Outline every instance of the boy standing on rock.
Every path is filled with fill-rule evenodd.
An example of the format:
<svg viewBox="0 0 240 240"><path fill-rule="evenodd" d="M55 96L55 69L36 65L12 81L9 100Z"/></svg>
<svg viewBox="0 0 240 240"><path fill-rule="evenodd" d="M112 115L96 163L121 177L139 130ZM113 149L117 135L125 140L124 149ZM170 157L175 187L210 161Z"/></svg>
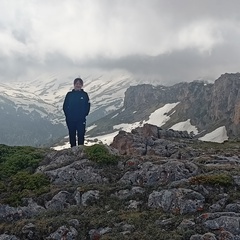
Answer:
<svg viewBox="0 0 240 240"><path fill-rule="evenodd" d="M83 85L83 80L80 78L76 78L74 81L74 89L66 94L66 96L63 105L63 109L66 119L66 123L68 128L69 134L69 139L71 147L77 146L76 145L76 133L77 135L78 141L78 145L84 145L85 128L86 124L86 117L89 113L90 109L90 103L88 94L82 89Z"/></svg>

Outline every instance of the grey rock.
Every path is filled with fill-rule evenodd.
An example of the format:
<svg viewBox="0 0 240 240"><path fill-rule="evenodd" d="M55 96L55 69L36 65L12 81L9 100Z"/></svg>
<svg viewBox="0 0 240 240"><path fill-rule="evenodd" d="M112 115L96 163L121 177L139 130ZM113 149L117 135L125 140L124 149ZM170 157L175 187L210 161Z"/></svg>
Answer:
<svg viewBox="0 0 240 240"><path fill-rule="evenodd" d="M61 191L53 197L52 200L49 201L45 203L46 208L49 209L57 211L60 211L64 209L64 208L68 208L70 205L67 201L68 197L70 194L69 192L65 191Z"/></svg>
<svg viewBox="0 0 240 240"><path fill-rule="evenodd" d="M121 232L122 235L126 236L131 234L131 231L125 231Z"/></svg>
<svg viewBox="0 0 240 240"><path fill-rule="evenodd" d="M204 223L205 227L206 227L212 230L218 230L223 229L232 233L233 234L240 234L240 226L239 222L240 218L238 217L221 216L221 217L213 219L214 220L208 220Z"/></svg>
<svg viewBox="0 0 240 240"><path fill-rule="evenodd" d="M132 187L130 190L128 189L121 190L115 193L114 196L118 197L120 199L125 199L129 197L134 196L136 194L143 194L145 190L141 187Z"/></svg>
<svg viewBox="0 0 240 240"><path fill-rule="evenodd" d="M90 201L94 201L98 199L99 199L100 195L99 197L99 191L97 190L91 190L89 191L88 191L82 194L81 201L82 205L84 206L88 206Z"/></svg>
<svg viewBox="0 0 240 240"><path fill-rule="evenodd" d="M223 198L221 199L209 207L209 211L212 212L217 212L223 210L227 201L227 198Z"/></svg>
<svg viewBox="0 0 240 240"><path fill-rule="evenodd" d="M99 231L100 235L105 235L103 234L110 233L112 230L112 228L108 227L104 227L106 228L101 228L97 230Z"/></svg>
<svg viewBox="0 0 240 240"><path fill-rule="evenodd" d="M195 222L191 219L185 219L179 224L178 229L185 229L183 230L191 229L195 224Z"/></svg>
<svg viewBox="0 0 240 240"><path fill-rule="evenodd" d="M149 195L148 202L148 207L153 208L160 208L165 212L171 212L177 214L184 214L196 212L200 210L202 210L204 203L205 199L204 196L199 193L189 189L178 188L180 189L161 190L163 191L157 192L159 191L154 191Z"/></svg>
<svg viewBox="0 0 240 240"><path fill-rule="evenodd" d="M240 186L240 176L233 176L234 183L239 186Z"/></svg>
<svg viewBox="0 0 240 240"><path fill-rule="evenodd" d="M143 202L142 201L130 200L129 203L128 207L126 208L131 209L137 209Z"/></svg>
<svg viewBox="0 0 240 240"><path fill-rule="evenodd" d="M32 235L36 229L36 226L32 223L30 223L26 225L22 228L22 233L26 234L30 235L28 234Z"/></svg>
<svg viewBox="0 0 240 240"><path fill-rule="evenodd" d="M236 217L236 218L240 217L240 213L228 212L216 212L212 213L205 213L201 214L198 218L198 221L202 221L203 222L207 220L210 220L224 216L231 217Z"/></svg>
<svg viewBox="0 0 240 240"><path fill-rule="evenodd" d="M106 227L105 228L93 229L92 228L89 232L90 240L100 239L102 235L107 234L105 233L110 233L112 230L112 228Z"/></svg>
<svg viewBox="0 0 240 240"><path fill-rule="evenodd" d="M230 232L223 230L224 231L220 231L220 233L218 237L219 239L224 240L235 240L240 239L240 238L234 235Z"/></svg>
<svg viewBox="0 0 240 240"><path fill-rule="evenodd" d="M217 212L213 213L206 213L199 216L199 219L202 224L207 228L211 230L224 230L229 232L234 235L239 235L240 233L240 213L228 212Z"/></svg>
<svg viewBox="0 0 240 240"><path fill-rule="evenodd" d="M240 204L238 203L231 203L233 204L229 204L225 207L225 211L229 212L233 212L240 213Z"/></svg>
<svg viewBox="0 0 240 240"><path fill-rule="evenodd" d="M122 228L123 231L128 231L132 232L135 228L135 226L131 224L123 224L121 228Z"/></svg>
<svg viewBox="0 0 240 240"><path fill-rule="evenodd" d="M191 240L202 240L202 235L198 234L195 234L191 236L190 239Z"/></svg>
<svg viewBox="0 0 240 240"><path fill-rule="evenodd" d="M84 153L84 149L78 148L80 147L76 147L71 149L66 149L59 151L55 151L53 150L49 153L47 155L41 164L42 165L37 168L36 172L40 172L45 174L49 177L52 184L69 184L90 183L98 183L107 182L107 179L101 177L98 170L93 168L93 164L90 160L83 158L85 157Z"/></svg>
<svg viewBox="0 0 240 240"><path fill-rule="evenodd" d="M160 228L168 227L172 226L172 225L174 222L175 221L174 218L166 218L168 219L156 220L155 223L156 225L162 227Z"/></svg>
<svg viewBox="0 0 240 240"><path fill-rule="evenodd" d="M69 184L90 183L100 183L107 182L107 180L101 177L101 175L95 171L97 171L91 166L84 166L81 164L86 162L84 161L77 161L69 165L55 169L54 170L46 171L45 174L50 177L52 183L57 185L62 184Z"/></svg>
<svg viewBox="0 0 240 240"><path fill-rule="evenodd" d="M90 231L89 229L88 235L89 233L90 240L100 239L101 235L99 231L96 229L91 229Z"/></svg>
<svg viewBox="0 0 240 240"><path fill-rule="evenodd" d="M216 155L216 160L217 160L221 163L237 164L240 164L240 158L237 156L231 156L231 157L219 155L217 157Z"/></svg>
<svg viewBox="0 0 240 240"><path fill-rule="evenodd" d="M75 156L71 151L71 149L63 149L65 150L58 151L52 150L45 156L44 160L41 165L41 166L38 167L36 172L44 172L68 165L74 162L75 158Z"/></svg>
<svg viewBox="0 0 240 240"><path fill-rule="evenodd" d="M68 222L69 224L75 226L73 227L78 227L80 224L78 219L70 219Z"/></svg>
<svg viewBox="0 0 240 240"><path fill-rule="evenodd" d="M207 189L207 188L200 184L201 185L191 185L191 190L192 188L195 192L196 191L200 193L204 196L205 196L205 197L210 195L211 193L211 191Z"/></svg>
<svg viewBox="0 0 240 240"><path fill-rule="evenodd" d="M173 188L188 187L190 185L189 180L190 179L183 179L175 181L169 183L168 186L169 188Z"/></svg>
<svg viewBox="0 0 240 240"><path fill-rule="evenodd" d="M206 233L202 235L198 234L192 235L190 238L190 240L217 240L216 235L212 233Z"/></svg>
<svg viewBox="0 0 240 240"><path fill-rule="evenodd" d="M149 162L139 165L140 170L132 171L127 171L120 180L119 182L136 185L148 185L165 184L169 182L176 181L184 179L186 179L197 174L198 168L194 163L187 161L179 161L173 160L161 165L154 164Z"/></svg>
<svg viewBox="0 0 240 240"><path fill-rule="evenodd" d="M60 227L54 232L49 235L46 239L49 240L62 240L64 239L69 240L73 240L77 239L78 233L76 229L72 227L67 228L66 226L62 226Z"/></svg>
<svg viewBox="0 0 240 240"><path fill-rule="evenodd" d="M31 199L27 199L28 203L28 205L23 207L12 207L8 205L1 205L0 203L0 221L12 221L17 220L23 218L29 217L33 217L41 213L46 210L44 207L40 206L30 198Z"/></svg>
<svg viewBox="0 0 240 240"><path fill-rule="evenodd" d="M131 196L130 190L128 189L123 189L125 190L121 190L114 194L114 195L120 199L125 199L129 197L130 196Z"/></svg>
<svg viewBox="0 0 240 240"><path fill-rule="evenodd" d="M74 197L76 204L77 205L81 205L81 192L80 194L81 189L76 189L75 194L74 192Z"/></svg>
<svg viewBox="0 0 240 240"><path fill-rule="evenodd" d="M8 205L0 205L0 221L11 221L19 219L23 217L24 216L24 212L23 211L20 207L16 208L15 207L11 207Z"/></svg>
<svg viewBox="0 0 240 240"><path fill-rule="evenodd" d="M18 238L14 235L2 234L0 236L0 240L20 240L20 238Z"/></svg>
<svg viewBox="0 0 240 240"><path fill-rule="evenodd" d="M208 233L203 234L201 238L201 240L217 240L216 235L212 233L208 232Z"/></svg>
<svg viewBox="0 0 240 240"><path fill-rule="evenodd" d="M209 232L202 235L198 234L196 234L191 236L190 239L191 240L217 240L216 235L212 233Z"/></svg>
<svg viewBox="0 0 240 240"><path fill-rule="evenodd" d="M28 200L27 198L28 204L26 207L21 207L21 208L23 212L24 216L29 217L31 217L36 216L45 211L47 210L43 207L39 205L35 202L34 203L33 199L29 198Z"/></svg>

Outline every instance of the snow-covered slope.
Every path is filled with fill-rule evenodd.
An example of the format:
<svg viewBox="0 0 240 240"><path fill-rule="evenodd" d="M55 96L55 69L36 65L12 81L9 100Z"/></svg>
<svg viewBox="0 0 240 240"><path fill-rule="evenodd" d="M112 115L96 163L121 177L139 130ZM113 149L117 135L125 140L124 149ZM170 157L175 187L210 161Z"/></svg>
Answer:
<svg viewBox="0 0 240 240"><path fill-rule="evenodd" d="M2 99L8 100L10 105L11 102L13 104L12 105L15 109L17 111L21 109L25 111L26 112L30 113L34 110L40 114L42 118L47 118L50 120L58 122L54 114L53 114L56 110L54 104L46 102L37 94L32 91L28 90L21 89L21 87L17 85L12 86L4 84L0 84L0 97L2 97L1 103L2 102L3 104L4 100ZM3 108L3 106L0 107Z"/></svg>
<svg viewBox="0 0 240 240"><path fill-rule="evenodd" d="M25 82L17 82L0 84L0 109L1 115L0 124L9 128L5 131L1 130L0 143L10 144L11 140L11 136L15 141L16 139L15 133L17 128L23 128L18 123L26 121L24 119L31 115L31 121L37 122L39 118L43 119L51 124L61 124L62 126L61 135L65 126L65 118L62 110L62 106L66 93L73 88L73 81L75 78L80 76L84 81L84 90L88 92L91 103L91 109L87 123L90 124L98 119L119 108L123 105L124 93L130 85L137 85L140 81L132 76L130 73L119 70L120 71L108 71L104 72L94 71L77 71L74 73L65 73L43 74L34 79L28 80ZM15 142L15 144L24 145L24 142ZM7 119L15 124L8 125ZM18 116L22 116L21 120L17 121ZM5 140L7 134L7 143ZM35 139L34 144L38 141Z"/></svg>
<svg viewBox="0 0 240 240"><path fill-rule="evenodd" d="M52 120L59 122L64 122L64 117L62 111L62 106L64 98L67 92L73 88L73 80L80 75L75 74L72 76L65 76L58 74L54 74L50 75L42 75L33 80L29 81L11 84L0 84L0 95L4 96L10 100L13 101L16 107L22 107L27 110L31 111L31 105L38 105L42 110L45 109L42 113L44 118L46 112ZM113 72L103 72L99 73L95 72L90 74L81 75L84 81L84 90L88 92L91 102L91 109L90 114L93 115L91 122L121 107L123 103L124 93L129 86L139 84L139 80L136 79L129 73L121 71L115 71Z"/></svg>

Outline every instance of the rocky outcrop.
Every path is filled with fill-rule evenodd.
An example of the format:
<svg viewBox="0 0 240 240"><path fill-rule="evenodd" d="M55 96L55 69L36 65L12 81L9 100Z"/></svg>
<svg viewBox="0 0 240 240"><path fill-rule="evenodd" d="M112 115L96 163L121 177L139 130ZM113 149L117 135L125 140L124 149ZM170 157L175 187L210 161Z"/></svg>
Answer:
<svg viewBox="0 0 240 240"><path fill-rule="evenodd" d="M58 151L48 150L36 171L49 177L51 184L50 192L34 198L23 199L22 204L16 207L5 204L0 205L0 239L89 239L154 239L158 236L162 236L162 239L217 239L240 239L240 205L239 201L240 179L240 149L238 144L226 143L217 145L207 145L193 139L188 133L173 131L167 131L146 123L144 127L135 129L132 133L120 132L111 146L107 146L108 150L119 156L118 165L100 165L90 159L87 154L86 148L75 148Z"/></svg>
<svg viewBox="0 0 240 240"><path fill-rule="evenodd" d="M111 144L112 147L118 150L120 154L125 155L125 154L140 155L155 155L164 157L179 158L177 159L185 158L199 154L192 149L187 147L187 145L183 140L187 140L191 141L192 135L187 133L186 131L181 131L165 130L158 127L154 125L148 124L143 125L145 126L134 129L131 133L123 131L120 131L118 135L114 137L113 141ZM180 141L172 141L172 139L177 139Z"/></svg>

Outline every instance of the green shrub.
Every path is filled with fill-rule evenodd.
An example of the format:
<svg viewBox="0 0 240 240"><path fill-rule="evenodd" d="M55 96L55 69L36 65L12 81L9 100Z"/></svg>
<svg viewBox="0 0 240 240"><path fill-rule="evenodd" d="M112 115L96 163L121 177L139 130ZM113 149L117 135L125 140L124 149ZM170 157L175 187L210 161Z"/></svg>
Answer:
<svg viewBox="0 0 240 240"><path fill-rule="evenodd" d="M1 200L0 203L10 204L13 205L17 205L21 203L21 199L23 198L32 197L36 197L40 195L49 191L50 189L50 182L48 178L44 175L40 173L32 174L30 174L26 172L18 172L16 175L9 178L9 182L6 186L5 184L5 189L1 189L1 187L0 188L0 194L4 196ZM0 181L0 186L1 186L1 182Z"/></svg>
<svg viewBox="0 0 240 240"><path fill-rule="evenodd" d="M89 159L100 164L108 165L109 164L117 164L118 160L118 156L116 156L112 154L110 154L108 150L104 145L96 144L91 146L90 146L86 148L86 153Z"/></svg>
<svg viewBox="0 0 240 240"><path fill-rule="evenodd" d="M21 199L27 197L35 197L49 191L50 187L50 182L46 176L39 173L33 174L35 170L38 166L43 157L41 149L36 148L32 147L21 146L11 147L13 146L0 145L0 204L6 204L17 205L21 203Z"/></svg>
<svg viewBox="0 0 240 240"><path fill-rule="evenodd" d="M40 173L32 174L30 174L26 172L20 172L15 175L16 176L11 177L11 181L10 185L9 185L11 189L15 189L17 191L21 191L25 189L32 190L36 192L36 193L41 192L42 185L43 186L45 186L49 184L50 183L46 176Z"/></svg>
<svg viewBox="0 0 240 240"><path fill-rule="evenodd" d="M20 171L24 170L30 172L34 172L34 170L38 167L39 163L43 157L39 149L31 147L12 147L4 145L0 145L0 180L6 179L10 177Z"/></svg>

